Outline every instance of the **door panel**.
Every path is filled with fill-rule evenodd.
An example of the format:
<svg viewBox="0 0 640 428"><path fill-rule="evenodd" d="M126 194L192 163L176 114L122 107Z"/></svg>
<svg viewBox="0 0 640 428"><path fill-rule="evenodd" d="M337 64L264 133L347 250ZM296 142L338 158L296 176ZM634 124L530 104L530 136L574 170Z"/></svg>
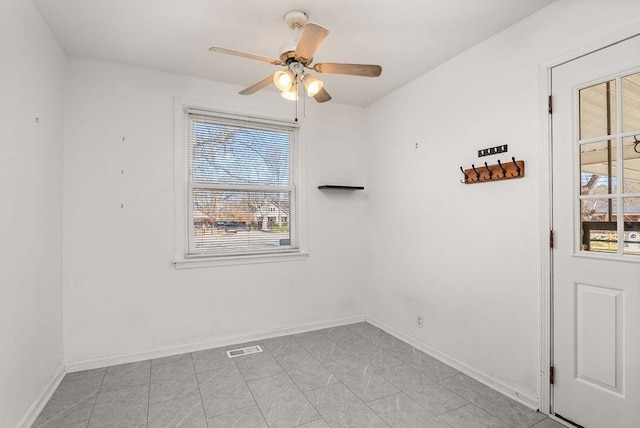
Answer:
<svg viewBox="0 0 640 428"><path fill-rule="evenodd" d="M621 356L625 354L622 345L622 337L624 336L623 307L624 290L613 289L581 284L576 284L576 291L576 377L584 382L610 390L621 394L624 375L624 366Z"/></svg>
<svg viewBox="0 0 640 428"><path fill-rule="evenodd" d="M562 417L589 428L606 427L640 427L640 241L636 244L640 228L640 144L635 144L640 138L640 35L552 69L553 113L552 117L553 211L552 220L554 232L552 309L554 384L552 390L552 411Z"/></svg>

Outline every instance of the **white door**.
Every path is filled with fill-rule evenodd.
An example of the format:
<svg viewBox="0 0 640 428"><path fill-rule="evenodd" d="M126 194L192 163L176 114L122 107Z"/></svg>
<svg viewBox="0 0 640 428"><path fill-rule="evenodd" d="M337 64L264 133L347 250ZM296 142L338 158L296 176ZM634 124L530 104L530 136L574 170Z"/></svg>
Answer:
<svg viewBox="0 0 640 428"><path fill-rule="evenodd" d="M552 411L557 415L587 428L640 427L640 241L640 143L640 75L640 35L557 67L552 70L553 220L554 233L552 310L554 383L552 387Z"/></svg>

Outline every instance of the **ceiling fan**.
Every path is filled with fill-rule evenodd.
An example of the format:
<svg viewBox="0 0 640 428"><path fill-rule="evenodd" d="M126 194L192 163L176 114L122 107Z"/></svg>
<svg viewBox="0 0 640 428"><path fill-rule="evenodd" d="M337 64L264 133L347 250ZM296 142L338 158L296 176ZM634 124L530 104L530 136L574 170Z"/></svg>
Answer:
<svg viewBox="0 0 640 428"><path fill-rule="evenodd" d="M282 91L281 94L285 99L298 100L298 82L302 83L308 95L320 103L328 101L332 98L323 86L323 82L306 70L312 70L318 73L324 73L371 77L379 77L383 69L378 65L337 63L317 63L312 65L314 54L327 36L329 32L326 28L316 24L308 22L308 17L304 12L295 10L287 13L284 18L286 25L294 31L295 41L283 45L278 60L254 54L221 47L211 47L209 51L217 53L231 55L286 67L239 92L242 95L250 95L264 88L273 83ZM299 30L302 31L298 39Z"/></svg>

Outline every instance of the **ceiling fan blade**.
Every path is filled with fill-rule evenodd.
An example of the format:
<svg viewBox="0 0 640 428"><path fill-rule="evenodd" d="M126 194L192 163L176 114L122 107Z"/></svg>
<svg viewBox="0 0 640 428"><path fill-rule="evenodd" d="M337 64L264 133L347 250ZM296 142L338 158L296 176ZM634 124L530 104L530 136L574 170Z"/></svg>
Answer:
<svg viewBox="0 0 640 428"><path fill-rule="evenodd" d="M250 95L266 87L271 83L273 82L273 75L269 75L269 76L251 86L250 86L239 92L239 94L244 95Z"/></svg>
<svg viewBox="0 0 640 428"><path fill-rule="evenodd" d="M244 52L225 48L219 47L212 47L208 49L211 52L229 55L260 61L269 63L275 65L283 65L279 60L266 57L254 54Z"/></svg>
<svg viewBox="0 0 640 428"><path fill-rule="evenodd" d="M382 67L378 65L357 64L335 63L318 63L313 66L313 70L319 73L323 73L338 74L371 77L377 77L381 75Z"/></svg>
<svg viewBox="0 0 640 428"><path fill-rule="evenodd" d="M327 91L326 91L323 86L317 94L312 97L319 103L327 102L327 101L331 100L331 97Z"/></svg>
<svg viewBox="0 0 640 428"><path fill-rule="evenodd" d="M301 35L296 47L295 53L298 58L304 60L310 60L327 36L329 32L325 27L312 23L307 23L304 27Z"/></svg>

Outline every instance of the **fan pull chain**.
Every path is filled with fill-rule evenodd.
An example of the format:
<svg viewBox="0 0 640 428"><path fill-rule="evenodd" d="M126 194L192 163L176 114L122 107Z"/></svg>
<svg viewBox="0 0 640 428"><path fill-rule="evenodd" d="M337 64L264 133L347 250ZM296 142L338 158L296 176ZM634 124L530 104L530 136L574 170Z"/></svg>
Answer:
<svg viewBox="0 0 640 428"><path fill-rule="evenodd" d="M296 89L295 106L295 118L294 120L297 124L298 120L298 101L299 95L298 97L299 91L299 89L296 81L295 85Z"/></svg>

